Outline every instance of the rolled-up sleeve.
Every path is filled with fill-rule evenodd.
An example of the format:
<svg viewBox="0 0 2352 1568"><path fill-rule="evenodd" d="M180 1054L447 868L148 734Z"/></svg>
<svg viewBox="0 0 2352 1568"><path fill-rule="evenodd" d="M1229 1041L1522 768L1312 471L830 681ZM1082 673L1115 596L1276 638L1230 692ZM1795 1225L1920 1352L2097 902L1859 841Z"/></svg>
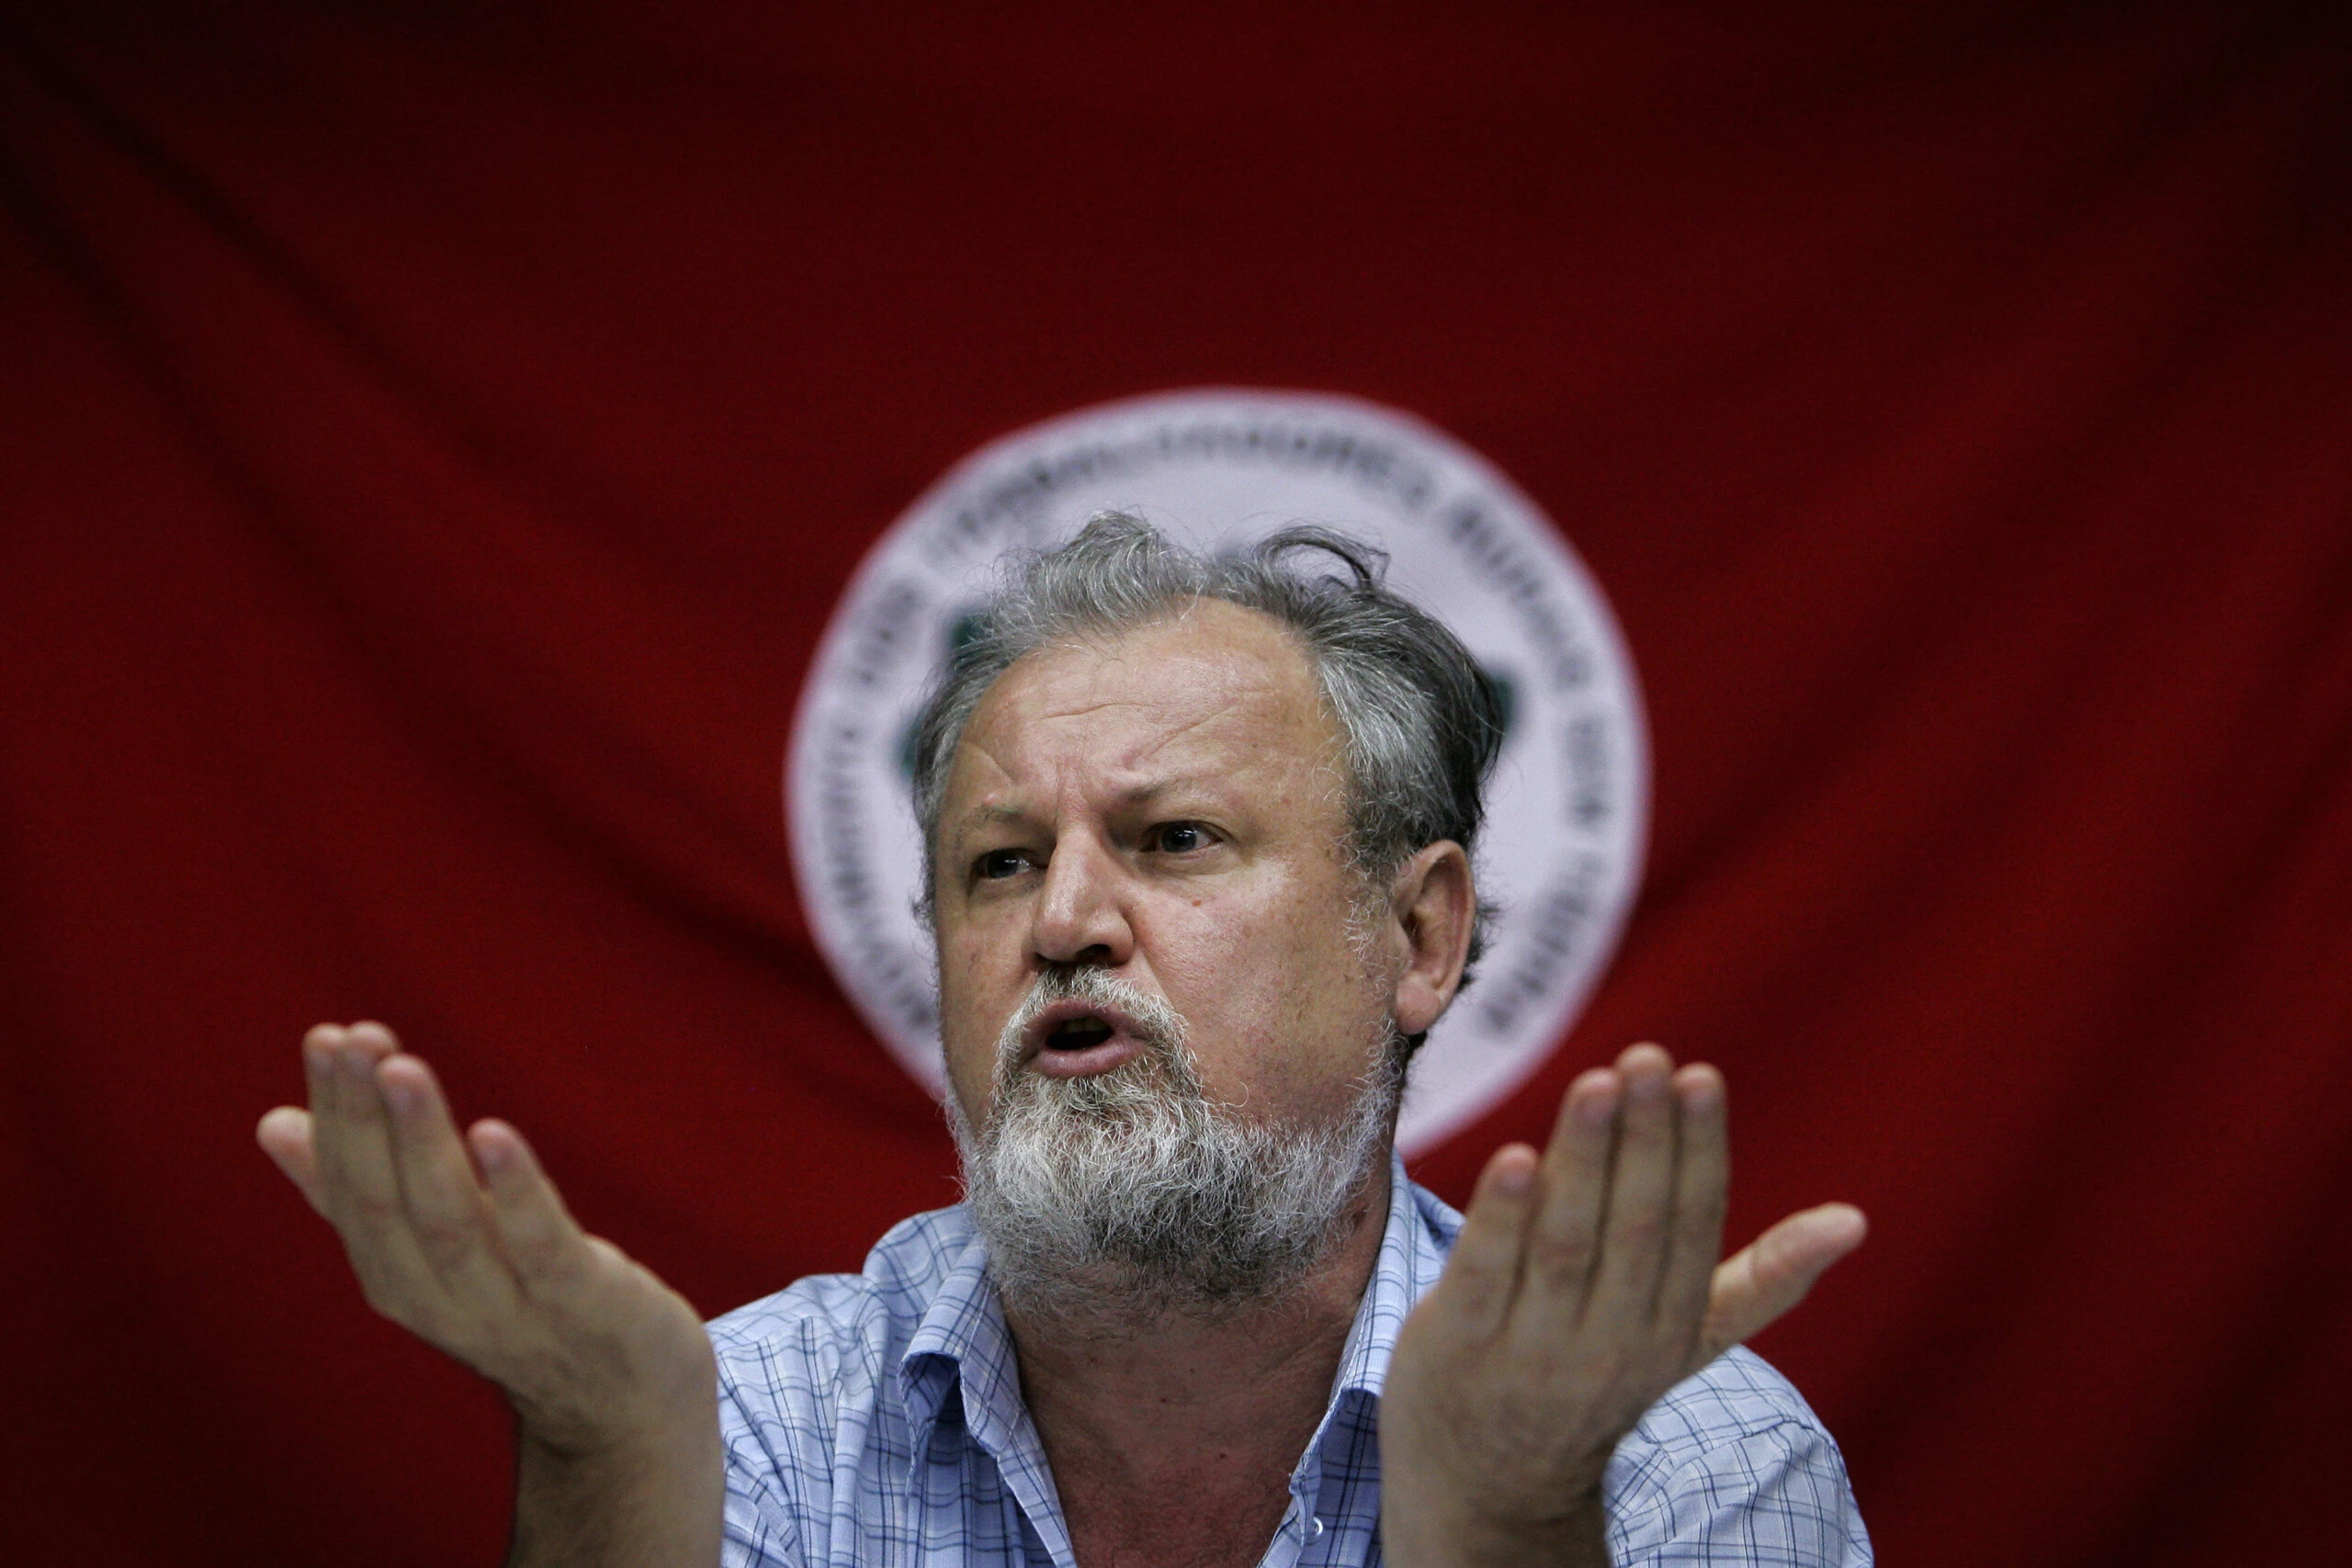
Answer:
<svg viewBox="0 0 2352 1568"><path fill-rule="evenodd" d="M1741 1348L1668 1393L1620 1447L1605 1480L1612 1562L1619 1568L1655 1564L1763 1565L1767 1568L1869 1568L1872 1551L1837 1444L1792 1386L1759 1359Z"/></svg>

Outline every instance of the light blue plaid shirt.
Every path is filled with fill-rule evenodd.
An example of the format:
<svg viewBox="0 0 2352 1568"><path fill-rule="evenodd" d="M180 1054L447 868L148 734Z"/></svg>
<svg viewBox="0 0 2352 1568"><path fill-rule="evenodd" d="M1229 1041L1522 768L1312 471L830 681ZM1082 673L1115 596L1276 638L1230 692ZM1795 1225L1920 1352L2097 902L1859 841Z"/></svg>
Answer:
<svg viewBox="0 0 2352 1568"><path fill-rule="evenodd" d="M869 1255L865 1274L810 1277L710 1324L719 1366L722 1433L728 1454L724 1563L797 1568L945 1568L949 1565L1076 1564L1042 1444L1021 1396L1013 1346L986 1272L986 1249L961 1207L918 1215L894 1227ZM1866 1566L1872 1554L1835 1443L1793 1387L1753 1353L1738 1348L1669 1392L1619 1446L1603 1483L1613 1562ZM1329 1407L1291 1478L1291 1504L1261 1568L1356 1568L1380 1562L1377 1402L1397 1332L1409 1309L1437 1280L1460 1224L1459 1214L1408 1179L1397 1163L1382 1249L1342 1356Z"/></svg>

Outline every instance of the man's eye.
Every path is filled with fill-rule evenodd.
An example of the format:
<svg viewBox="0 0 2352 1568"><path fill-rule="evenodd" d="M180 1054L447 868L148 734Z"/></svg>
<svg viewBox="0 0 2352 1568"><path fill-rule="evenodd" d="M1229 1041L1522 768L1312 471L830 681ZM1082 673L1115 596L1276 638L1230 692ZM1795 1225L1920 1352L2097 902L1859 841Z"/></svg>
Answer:
<svg viewBox="0 0 2352 1568"><path fill-rule="evenodd" d="M1152 846L1165 852L1182 854L1204 847L1210 840L1208 833L1197 824L1180 822L1161 825L1154 829L1152 834Z"/></svg>
<svg viewBox="0 0 2352 1568"><path fill-rule="evenodd" d="M1000 850L982 853L975 863L976 873L982 879L992 880L1007 878L1020 874L1028 864L1028 857L1025 852L1018 850Z"/></svg>

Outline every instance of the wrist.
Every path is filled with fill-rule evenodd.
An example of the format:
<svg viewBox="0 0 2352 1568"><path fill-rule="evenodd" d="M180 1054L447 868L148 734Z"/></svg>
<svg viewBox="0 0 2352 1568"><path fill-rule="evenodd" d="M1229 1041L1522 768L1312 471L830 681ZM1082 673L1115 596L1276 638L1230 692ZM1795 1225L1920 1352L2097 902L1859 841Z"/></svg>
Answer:
<svg viewBox="0 0 2352 1568"><path fill-rule="evenodd" d="M1457 1497L1445 1504L1410 1496L1384 1498L1382 1530L1384 1560L1395 1568L1608 1568L1606 1515L1597 1485L1558 1513L1537 1517L1502 1517L1473 1496Z"/></svg>
<svg viewBox="0 0 2352 1568"><path fill-rule="evenodd" d="M715 1568L719 1561L725 1458L714 1394L697 1418L678 1412L658 1423L605 1429L584 1443L571 1431L551 1435L518 1419L516 1505L507 1568Z"/></svg>
<svg viewBox="0 0 2352 1568"><path fill-rule="evenodd" d="M577 1465L608 1461L624 1464L660 1462L665 1456L697 1453L707 1445L716 1450L718 1425L717 1368L706 1339L694 1366L681 1368L660 1387L633 1387L626 1398L596 1402L532 1399L511 1388L505 1392L515 1418L518 1447L551 1461Z"/></svg>

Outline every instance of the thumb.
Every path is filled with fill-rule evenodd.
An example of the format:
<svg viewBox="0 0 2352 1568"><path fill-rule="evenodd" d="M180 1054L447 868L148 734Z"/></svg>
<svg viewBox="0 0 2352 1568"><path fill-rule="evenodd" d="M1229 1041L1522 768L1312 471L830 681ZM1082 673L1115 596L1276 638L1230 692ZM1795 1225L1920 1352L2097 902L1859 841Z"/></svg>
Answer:
<svg viewBox="0 0 2352 1568"><path fill-rule="evenodd" d="M1740 1252L1718 1266L1713 1276L1709 1305L1689 1371L1697 1371L1730 1347L1750 1337L1797 1304L1827 1269L1859 1247L1868 1231L1863 1213L1849 1204L1831 1202L1784 1218Z"/></svg>
<svg viewBox="0 0 2352 1568"><path fill-rule="evenodd" d="M298 1107L280 1106L265 1114L255 1130L256 1142L315 1210L324 1213L317 1173L311 1114Z"/></svg>

